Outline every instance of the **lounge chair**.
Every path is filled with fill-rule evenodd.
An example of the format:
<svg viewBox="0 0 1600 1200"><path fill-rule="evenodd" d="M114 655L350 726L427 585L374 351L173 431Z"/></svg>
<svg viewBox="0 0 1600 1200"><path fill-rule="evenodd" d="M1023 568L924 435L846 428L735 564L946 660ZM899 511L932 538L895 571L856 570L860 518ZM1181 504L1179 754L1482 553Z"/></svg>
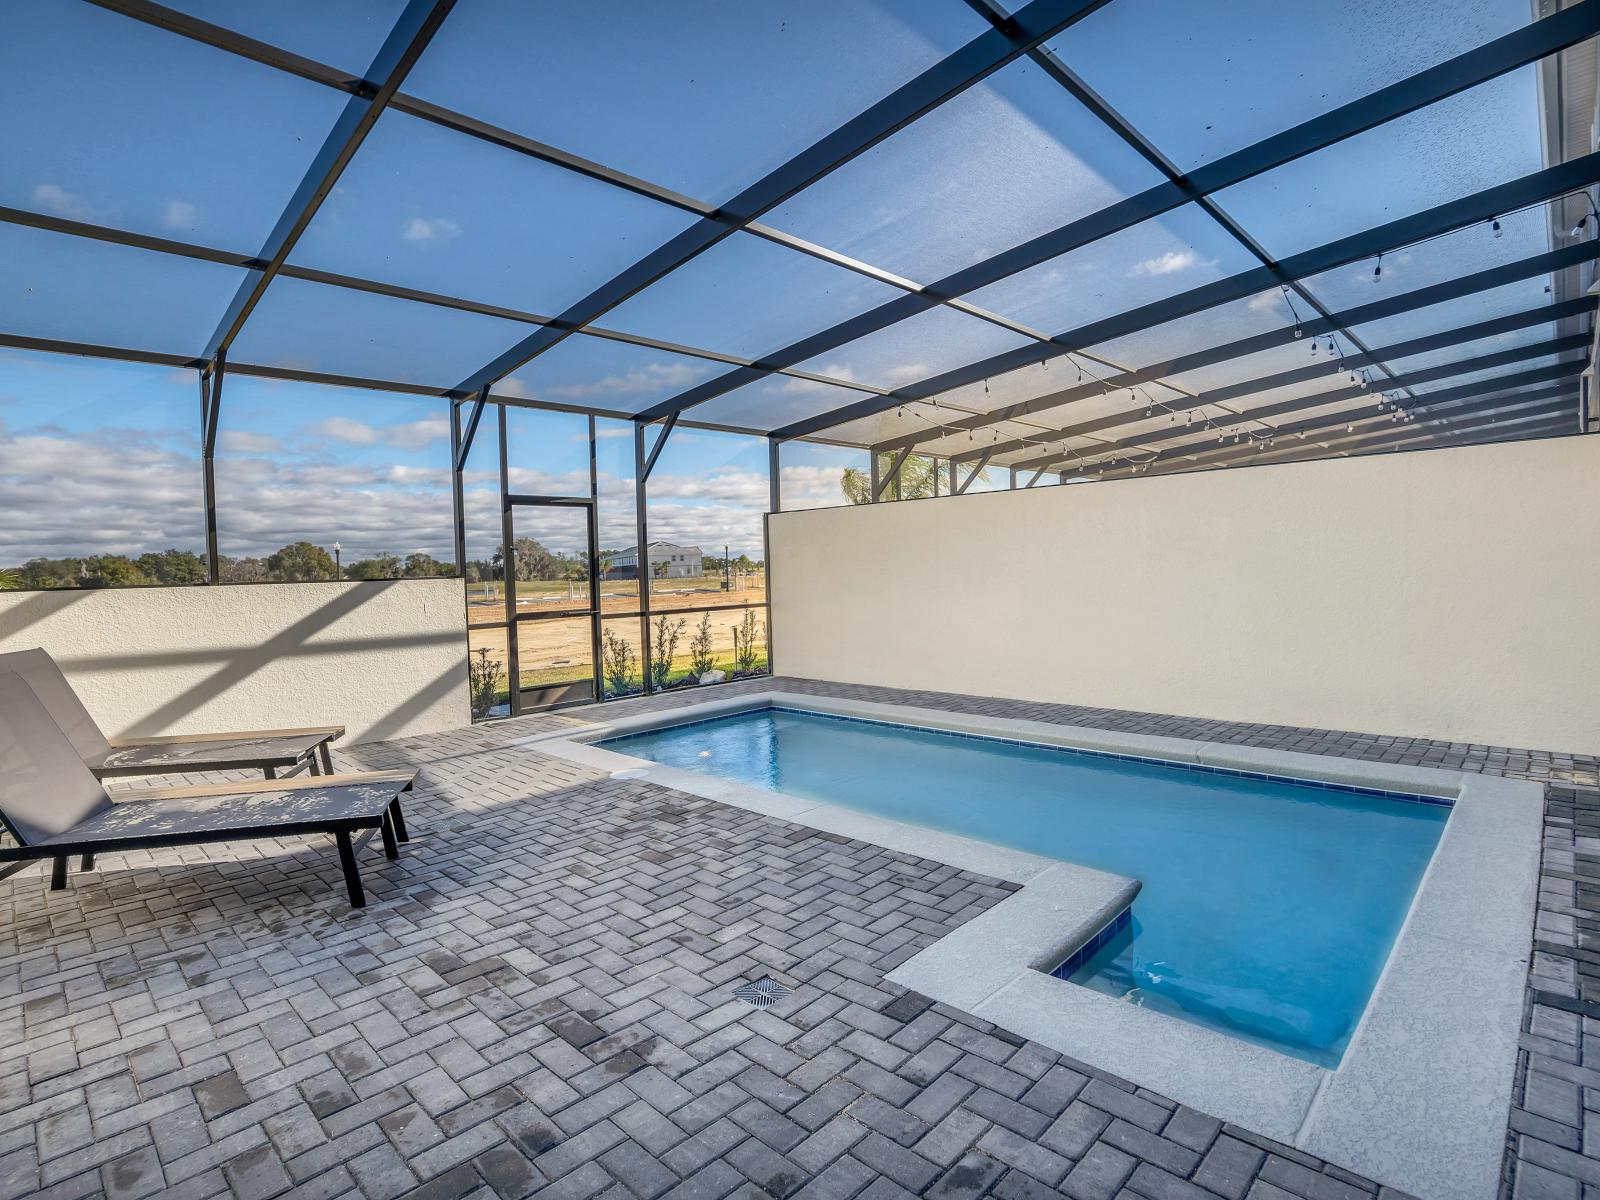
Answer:
<svg viewBox="0 0 1600 1200"><path fill-rule="evenodd" d="M176 787L120 794L115 804L41 700L26 683L11 675L9 685L0 687L0 822L17 846L0 846L0 877L30 861L53 858L52 890L66 887L68 858L82 855L82 869L91 870L96 854L326 832L334 837L352 907L363 908L366 902L354 854L376 833L381 833L387 858L398 858L398 843L408 840L398 799L415 781L411 772L371 772L302 779Z"/></svg>
<svg viewBox="0 0 1600 1200"><path fill-rule="evenodd" d="M5 685L4 673L13 672L25 680L73 744L84 764L99 778L231 769L260 769L268 780L304 761L312 774L332 774L330 743L344 733L343 727L319 727L108 740L51 656L41 648L0 655L0 687Z"/></svg>

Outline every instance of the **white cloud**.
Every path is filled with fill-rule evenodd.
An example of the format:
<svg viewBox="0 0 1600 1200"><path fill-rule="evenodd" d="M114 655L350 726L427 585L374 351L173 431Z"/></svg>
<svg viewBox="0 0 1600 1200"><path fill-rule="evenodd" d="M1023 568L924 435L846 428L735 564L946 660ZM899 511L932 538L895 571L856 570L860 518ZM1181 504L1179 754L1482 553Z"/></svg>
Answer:
<svg viewBox="0 0 1600 1200"><path fill-rule="evenodd" d="M926 363L914 362L899 365L886 370L883 375L884 382L891 386L920 381L936 374Z"/></svg>
<svg viewBox="0 0 1600 1200"><path fill-rule="evenodd" d="M431 218L413 217L404 226L402 235L405 240L413 242L428 242L453 239L462 232L461 226L456 222L443 218Z"/></svg>
<svg viewBox="0 0 1600 1200"><path fill-rule="evenodd" d="M369 424L341 416L331 416L310 427L307 432L314 436L323 437L356 445L374 445L380 442L383 436L379 429Z"/></svg>
<svg viewBox="0 0 1600 1200"><path fill-rule="evenodd" d="M163 227L174 230L193 230L197 214L195 206L187 202L175 199L166 201L162 216Z"/></svg>
<svg viewBox="0 0 1600 1200"><path fill-rule="evenodd" d="M1142 260L1132 267L1130 274L1158 276L1176 273L1199 266L1212 266L1215 260L1201 260L1192 248L1175 251L1169 251L1153 257Z"/></svg>
<svg viewBox="0 0 1600 1200"><path fill-rule="evenodd" d="M841 363L829 363L812 373L844 382L856 382L853 371L848 365ZM804 393L820 388L825 390L830 385L817 383L806 379L791 376L785 377L780 389L786 392Z"/></svg>
<svg viewBox="0 0 1600 1200"><path fill-rule="evenodd" d="M83 196L67 191L54 183L41 183L35 187L31 195L31 202L34 207L76 220L85 221L94 221L98 213Z"/></svg>
<svg viewBox="0 0 1600 1200"><path fill-rule="evenodd" d="M1278 290L1258 293L1247 302L1247 308L1254 312L1272 314L1285 313L1286 309L1282 295Z"/></svg>
<svg viewBox="0 0 1600 1200"><path fill-rule="evenodd" d="M450 435L449 420L442 416L422 419L414 422L390 427L382 431L387 444L403 449L415 450L420 449L434 442L448 439Z"/></svg>
<svg viewBox="0 0 1600 1200"><path fill-rule="evenodd" d="M340 540L346 564L381 553L421 549L440 558L452 557L450 471L441 454L412 465L342 459L341 445L367 446L443 432L439 421L422 420L393 429L330 417L320 422L324 441L303 454L284 452L291 441L248 430L220 430L227 456L217 467L220 544L223 554L262 556L301 538L326 547ZM0 508L13 518L0 524L0 565L19 564L29 558L157 551L171 547L203 551L202 491L196 439L167 431L109 430L91 436L55 428L0 426ZM726 465L700 473L658 473L652 481L650 514L653 536L702 545L711 554L725 544L759 557L767 485L764 473ZM491 554L499 539L498 471L468 472L469 552L474 558ZM618 549L634 540L631 482L613 473L600 477L602 542ZM542 494L585 494L589 488L587 469L556 475L512 467L513 489ZM559 512L547 524L518 526L557 549L574 550L582 526ZM820 500L838 491L823 471L814 486Z"/></svg>
<svg viewBox="0 0 1600 1200"><path fill-rule="evenodd" d="M688 387L706 376L711 366L686 363L651 363L621 374L612 374L588 383L565 385L542 389L547 396L567 399L646 394L667 389L676 390Z"/></svg>
<svg viewBox="0 0 1600 1200"><path fill-rule="evenodd" d="M277 452L281 446L278 439L270 435L251 431L221 429L218 433L218 445L221 450L229 454L269 454Z"/></svg>
<svg viewBox="0 0 1600 1200"><path fill-rule="evenodd" d="M781 470L782 501L785 510L792 510L843 505L847 503L841 484L843 473L847 465L866 466L864 454L860 463L831 465L804 465L784 466Z"/></svg>

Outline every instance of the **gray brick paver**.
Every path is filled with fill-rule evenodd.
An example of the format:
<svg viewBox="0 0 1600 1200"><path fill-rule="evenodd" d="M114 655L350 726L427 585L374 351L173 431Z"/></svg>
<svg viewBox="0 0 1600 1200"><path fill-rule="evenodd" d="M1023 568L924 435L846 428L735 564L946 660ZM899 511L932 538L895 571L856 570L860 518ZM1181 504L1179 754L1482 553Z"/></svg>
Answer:
<svg viewBox="0 0 1600 1200"><path fill-rule="evenodd" d="M819 1200L1036 1196L1350 1200L1374 1194L1369 1181L1150 1093L1086 1074L1054 1053L884 983L883 972L1014 889L951 868L582 769L507 743L571 720L543 716L337 752L343 768L421 766L424 775L410 807L414 838L398 863L364 862L372 906L353 914L327 885L325 848L311 840L111 856L66 892L48 894L36 869L0 884L0 1022L14 1017L26 1034L0 1090L0 1194L235 1195L384 1196L542 1195L565 1200L788 1194ZM1545 868L1505 1200L1589 1200L1600 1193L1600 1008L1600 902L1600 767L1592 759L787 680L789 688L1031 718L1548 779ZM737 982L773 971L795 986L796 998L767 1012L732 998ZM618 705L618 713L693 699L670 696Z"/></svg>

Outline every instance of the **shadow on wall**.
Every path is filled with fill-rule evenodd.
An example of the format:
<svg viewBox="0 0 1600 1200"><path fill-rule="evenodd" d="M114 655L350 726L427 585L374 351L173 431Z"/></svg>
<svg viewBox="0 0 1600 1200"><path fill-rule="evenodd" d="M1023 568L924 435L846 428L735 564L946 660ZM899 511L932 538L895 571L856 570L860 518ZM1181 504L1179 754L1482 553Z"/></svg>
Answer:
<svg viewBox="0 0 1600 1200"><path fill-rule="evenodd" d="M397 736L405 730L408 723L421 717L434 706L444 702L452 691L461 688L465 666L453 664L432 681L382 717L364 734L363 740L382 741Z"/></svg>
<svg viewBox="0 0 1600 1200"><path fill-rule="evenodd" d="M225 697L240 704L239 689L255 688L269 707L304 712L290 723L342 723L362 741L394 737L461 690L460 718L438 727L467 724L464 611L460 627L426 628L413 632L384 633L384 622L394 614L371 614L372 636L318 637L337 623L359 614L363 608L393 598L390 591L406 582L327 585L341 589L335 596L254 643L251 613L235 614L232 604L220 607L216 625L182 631L162 645L160 632L150 634L151 649L134 650L140 603L163 597L136 598L125 612L98 620L92 632L69 640L56 625L65 611L95 598L101 604L139 595L135 591L39 592L0 612L0 649L24 649L39 644L52 653L71 680L108 675L149 676L150 688L141 699L156 702L148 711L126 689L138 685L137 677L117 687L122 710L101 721L120 735L166 733ZM324 666L300 678L306 688L319 688L319 694L283 703L293 690L256 677L269 668L293 659L314 659ZM226 597L231 603L257 594L262 624L271 625L269 585L250 586ZM415 690L404 667L406 651L416 653L416 671L431 672L444 655L449 664ZM152 673L188 667L182 688L171 696ZM120 626L128 629L127 639L107 654L92 651ZM181 601L223 598L207 589L185 589ZM353 711L330 715L327 700L339 696ZM320 584L284 584L297 599ZM375 664L396 662L378 679L364 681ZM90 616L79 612L66 623L67 631ZM203 648L188 649L179 642L188 635ZM281 720L249 721L249 725L282 724Z"/></svg>
<svg viewBox="0 0 1600 1200"><path fill-rule="evenodd" d="M92 594L89 590L58 590L29 593L27 598L8 610L0 611L0 645L16 638L40 620L59 615L66 608L85 600Z"/></svg>

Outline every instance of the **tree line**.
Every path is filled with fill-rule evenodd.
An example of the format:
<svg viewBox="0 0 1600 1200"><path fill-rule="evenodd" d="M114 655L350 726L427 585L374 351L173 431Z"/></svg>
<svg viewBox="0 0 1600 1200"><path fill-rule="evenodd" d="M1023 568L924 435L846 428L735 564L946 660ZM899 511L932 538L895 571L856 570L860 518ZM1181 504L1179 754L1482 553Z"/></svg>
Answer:
<svg viewBox="0 0 1600 1200"><path fill-rule="evenodd" d="M0 589L99 588L196 585L208 582L205 558L192 552L173 548L134 556L115 554L53 558L35 557L16 567L0 567ZM223 583L296 582L454 577L455 564L418 551L403 556L387 552L339 565L329 550L308 541L297 541L265 556L218 556L219 578ZM520 538L514 544L518 580L587 579L587 556L554 553L533 538ZM504 579L504 563L498 550L490 558L467 561L466 578L470 582ZM597 556L601 577L608 576L619 551L606 549ZM762 564L743 554L729 561L733 570L754 571ZM707 556L701 560L704 575L721 574L724 560Z"/></svg>
<svg viewBox="0 0 1600 1200"><path fill-rule="evenodd" d="M207 582L205 558L192 552L174 548L135 556L115 554L56 558L35 557L14 568L0 568L0 588L23 589L94 588L195 585ZM437 560L422 551L403 556L385 553L337 567L334 556L316 544L300 540L265 556L218 556L220 581L229 583L318 581L450 577L456 573L453 562Z"/></svg>

